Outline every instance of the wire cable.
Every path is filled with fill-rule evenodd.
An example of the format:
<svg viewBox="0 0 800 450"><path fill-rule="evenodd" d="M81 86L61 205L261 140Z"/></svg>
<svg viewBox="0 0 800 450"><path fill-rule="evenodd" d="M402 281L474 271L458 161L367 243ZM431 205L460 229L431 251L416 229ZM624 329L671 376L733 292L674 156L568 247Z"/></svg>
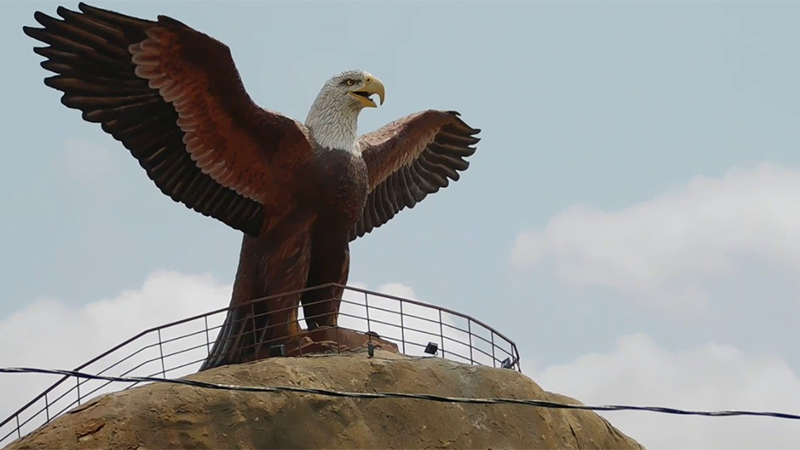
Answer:
<svg viewBox="0 0 800 450"><path fill-rule="evenodd" d="M718 417L743 416L756 416L800 420L800 415L786 413L738 410L713 411L686 410L664 407L619 405L605 405L595 406L570 404L537 400L505 398L473 398L451 397L423 394L383 392L351 392L312 388L306 388L286 386L243 386L222 384L193 380L150 377L121 377L89 374L77 371L52 369L18 367L16 368L0 368L0 373L33 373L63 375L86 379L133 383L152 382L178 384L207 389L249 392L284 393L314 394L333 397L363 399L411 399L438 402L474 404L517 404L544 408L601 411L643 411L679 415Z"/></svg>

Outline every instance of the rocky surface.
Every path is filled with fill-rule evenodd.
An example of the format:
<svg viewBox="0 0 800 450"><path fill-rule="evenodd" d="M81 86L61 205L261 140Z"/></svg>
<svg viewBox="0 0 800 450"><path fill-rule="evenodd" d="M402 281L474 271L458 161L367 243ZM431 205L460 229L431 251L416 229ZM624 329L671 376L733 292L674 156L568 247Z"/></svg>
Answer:
<svg viewBox="0 0 800 450"><path fill-rule="evenodd" d="M289 393L251 393L204 389L178 385L156 383L102 396L72 410L6 447L10 449L42 449L59 448L82 449L275 448L481 448L642 449L640 445L593 412L537 408L521 405L485 405L442 403L403 399L353 399ZM365 352L272 359L209 370L185 378L226 384L276 386L298 386L360 392L392 392L423 393L460 397L503 397L537 399L578 404L576 400L544 391L529 378L512 370L465 365L437 358L415 358L380 350L370 359Z"/></svg>

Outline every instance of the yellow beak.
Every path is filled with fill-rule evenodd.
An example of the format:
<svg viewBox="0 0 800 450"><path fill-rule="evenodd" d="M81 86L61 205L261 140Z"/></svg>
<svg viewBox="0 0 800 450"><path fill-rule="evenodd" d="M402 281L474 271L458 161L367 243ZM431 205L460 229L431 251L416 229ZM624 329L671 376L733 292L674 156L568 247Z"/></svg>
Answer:
<svg viewBox="0 0 800 450"><path fill-rule="evenodd" d="M376 103L369 98L370 95L375 94L379 96L381 105L383 104L385 96L385 88L381 80L369 73L366 78L365 84L363 87L349 93L358 100L364 107L377 107Z"/></svg>

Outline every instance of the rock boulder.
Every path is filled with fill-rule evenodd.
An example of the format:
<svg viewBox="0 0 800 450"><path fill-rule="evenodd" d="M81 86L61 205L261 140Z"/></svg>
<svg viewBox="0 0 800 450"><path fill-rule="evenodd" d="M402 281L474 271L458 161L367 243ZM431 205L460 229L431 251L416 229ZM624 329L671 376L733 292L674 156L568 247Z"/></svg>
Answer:
<svg viewBox="0 0 800 450"><path fill-rule="evenodd" d="M7 449L109 449L248 448L252 449L281 448L410 448L642 449L640 445L593 412L539 408L522 405L485 405L442 403L404 399L353 399L289 393L254 393L213 390L161 383L154 383L98 397L72 410L11 444ZM226 384L313 387L345 391L426 393L453 397L512 397L576 403L573 399L544 391L529 378L513 370L466 365L437 358L415 358L379 350L369 359L366 352L271 359L209 370L185 378Z"/></svg>

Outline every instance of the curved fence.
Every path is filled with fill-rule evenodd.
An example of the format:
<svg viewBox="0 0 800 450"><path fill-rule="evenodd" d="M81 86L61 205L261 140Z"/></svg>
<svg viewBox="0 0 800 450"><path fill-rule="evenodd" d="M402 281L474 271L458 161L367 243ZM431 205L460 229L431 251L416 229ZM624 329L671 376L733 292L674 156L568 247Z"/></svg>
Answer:
<svg viewBox="0 0 800 450"><path fill-rule="evenodd" d="M334 287L343 289L338 325L340 329L359 332L396 346L398 352L412 356L440 357L459 362L520 370L517 346L502 334L476 319L454 311L417 301L352 287L328 284L289 293L255 300L236 308L247 307L282 296ZM229 311L227 307L146 330L79 366L75 370L99 375L114 376L138 376L176 378L196 373L211 351L216 337ZM64 376L0 423L0 447L26 434L71 409L99 395L120 390L109 381L73 378ZM301 309L298 321L305 321ZM338 342L333 347L339 352ZM123 389L135 386L131 383Z"/></svg>

